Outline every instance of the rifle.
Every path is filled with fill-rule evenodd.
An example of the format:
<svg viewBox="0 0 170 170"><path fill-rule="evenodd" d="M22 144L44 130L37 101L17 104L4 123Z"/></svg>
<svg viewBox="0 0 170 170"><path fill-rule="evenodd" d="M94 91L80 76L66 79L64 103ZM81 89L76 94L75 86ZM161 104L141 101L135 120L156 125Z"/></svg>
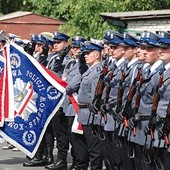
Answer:
<svg viewBox="0 0 170 170"><path fill-rule="evenodd" d="M121 111L122 105L123 89L123 83L125 79L125 73L123 69L122 71L121 80L120 80L117 94L117 103L116 112L119 113Z"/></svg>
<svg viewBox="0 0 170 170"><path fill-rule="evenodd" d="M115 75L113 75L113 71L114 69L110 71L109 74L107 83L106 87L105 96L103 103L101 106L100 110L103 118L104 118L105 125L107 123L107 119L106 108L106 104L108 103L110 91L111 89L111 83L110 83L112 79Z"/></svg>
<svg viewBox="0 0 170 170"><path fill-rule="evenodd" d="M162 129L159 130L158 134L159 140L163 139L164 140L166 145L169 146L170 144L170 140L169 142L168 136L170 132L170 102L169 102L166 113L167 113L166 118L165 116L165 121L163 126Z"/></svg>
<svg viewBox="0 0 170 170"><path fill-rule="evenodd" d="M148 133L151 137L151 143L154 139L154 134L155 126L158 121L157 120L157 115L156 113L158 105L160 98L159 89L162 85L163 81L163 77L162 72L160 72L158 84L157 84L153 98L153 102L151 110L151 116L149 120L148 126L146 128L146 136Z"/></svg>
<svg viewBox="0 0 170 170"><path fill-rule="evenodd" d="M104 85L104 79L107 73L108 69L106 62L105 61L103 68L103 70L101 71L99 79L95 90L95 94L93 100L89 105L90 114L88 118L88 125L90 120L91 114L92 116L92 124L91 122L92 129L92 133L96 132L96 134L102 133L101 132L101 128L98 127L98 125L94 125L95 114L98 114L98 112L100 108L100 106L102 94L104 87L105 83ZM105 139L105 137L98 137L101 139ZM99 135L102 136L102 135L105 136L102 134Z"/></svg>
<svg viewBox="0 0 170 170"><path fill-rule="evenodd" d="M139 119L138 115L137 117L138 109L140 104L140 100L141 96L140 89L143 83L142 73L139 77L138 86L137 84L136 91L135 102L135 106L133 111L134 113L132 117L129 121L129 125L128 126L131 131L133 131L133 135L136 136L136 129L137 123Z"/></svg>
<svg viewBox="0 0 170 170"><path fill-rule="evenodd" d="M137 86L137 82L140 81L141 81L142 71L141 73L141 68L138 68L138 72L136 77L133 82L131 86L128 94L127 99L124 110L123 109L122 115L124 119L124 125L126 129L128 126L128 122L127 120L135 114L131 115L130 116L131 112L131 106L132 100L136 92Z"/></svg>
<svg viewBox="0 0 170 170"><path fill-rule="evenodd" d="M108 68L106 63L105 61L103 68L103 69L100 74L99 81L98 79L97 85L95 90L95 94L93 100L89 105L89 109L91 114L90 114L89 116L88 123L90 119L90 117L92 113L93 115L92 124L93 122L93 121L95 114L97 114L100 108L100 106L102 94L104 87L104 79L107 73Z"/></svg>

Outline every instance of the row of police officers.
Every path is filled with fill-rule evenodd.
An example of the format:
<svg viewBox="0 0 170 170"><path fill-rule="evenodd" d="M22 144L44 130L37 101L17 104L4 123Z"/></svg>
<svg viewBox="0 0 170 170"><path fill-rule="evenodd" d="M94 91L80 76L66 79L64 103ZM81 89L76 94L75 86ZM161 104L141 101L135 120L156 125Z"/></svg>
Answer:
<svg viewBox="0 0 170 170"><path fill-rule="evenodd" d="M55 32L52 34L46 34L32 35L31 40L32 41L22 47L39 62L52 71L62 79L68 83L66 90L66 96L63 103L60 108L52 119L47 128L41 143L34 158L29 160L22 165L26 166L43 166L47 169L63 170L67 169L67 156L69 148L71 145L72 166L68 169L87 170L89 166L91 170L102 170L104 163L107 170L124 170L128 169L137 170L168 170L170 166L170 133L170 97L169 93L170 89L170 33L162 31L158 34L146 31L141 34L140 39L131 35L126 32L122 34L114 31L108 30L105 34L104 38L102 42L94 41L88 41L81 36L76 36L72 37L71 45L68 42L71 37L61 32ZM72 127L75 117L82 126L83 134L73 133ZM70 95L74 95L78 103L78 117L75 109L70 100ZM57 157L55 162L53 157L54 141L57 140Z"/></svg>

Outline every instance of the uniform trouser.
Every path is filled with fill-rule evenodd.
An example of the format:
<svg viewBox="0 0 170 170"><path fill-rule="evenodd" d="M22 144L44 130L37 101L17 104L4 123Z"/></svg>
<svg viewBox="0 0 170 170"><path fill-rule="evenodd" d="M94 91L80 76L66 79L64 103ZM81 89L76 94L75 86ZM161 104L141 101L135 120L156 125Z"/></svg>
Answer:
<svg viewBox="0 0 170 170"><path fill-rule="evenodd" d="M170 168L170 153L164 148L151 148L153 149L148 149L147 152L149 154L151 161L150 163L147 163L144 158L143 156L142 165L143 170L160 170L162 166L162 170L169 170Z"/></svg>
<svg viewBox="0 0 170 170"><path fill-rule="evenodd" d="M83 125L83 129L84 135L86 141L87 147L88 153L89 151L90 160L91 170L101 170L102 168L102 163L103 159L102 152L102 144L100 140L97 136L93 134L92 129L92 127L91 126Z"/></svg>
<svg viewBox="0 0 170 170"><path fill-rule="evenodd" d="M45 143L47 148L50 147L48 148L53 148L54 146L54 136L52 127L52 123L51 121L47 127L44 137L45 139Z"/></svg>
<svg viewBox="0 0 170 170"><path fill-rule="evenodd" d="M103 157L105 164L107 170L113 170L117 168L117 169L122 170L122 162L120 153L120 149L117 147L116 146L113 140L114 140L113 137L113 132L106 131L104 132L105 134L105 140L102 141L102 149Z"/></svg>
<svg viewBox="0 0 170 170"><path fill-rule="evenodd" d="M163 155L163 162L165 170L169 170L170 168L170 152L168 152L165 148Z"/></svg>
<svg viewBox="0 0 170 170"><path fill-rule="evenodd" d="M133 147L133 148L135 152L134 162L135 166L134 164L136 170L142 170L143 168L142 169L143 159L142 160L143 156L142 158L143 151L142 147L143 149L143 147L137 144L130 142L132 147Z"/></svg>
<svg viewBox="0 0 170 170"><path fill-rule="evenodd" d="M74 141L72 146L74 150L76 161L77 169L84 169L86 170L89 164L89 154L87 148L86 140L85 139L84 134L80 134L72 133L72 137Z"/></svg>
<svg viewBox="0 0 170 170"><path fill-rule="evenodd" d="M67 153L69 149L69 140L67 128L67 120L64 113L63 112L61 108L60 108L52 119L52 125L54 136L56 137L57 143L58 154L57 155L57 159L66 161L67 157Z"/></svg>
<svg viewBox="0 0 170 170"><path fill-rule="evenodd" d="M123 169L126 170L127 170L127 166L128 168L128 170L135 170L134 157L133 159L128 156L129 150L129 148L127 140L126 141L125 137L119 137L120 142L122 143L122 147L120 148L120 152L123 165Z"/></svg>
<svg viewBox="0 0 170 170"><path fill-rule="evenodd" d="M67 131L68 129L69 141L71 145L71 155L73 158L73 164L74 162L75 161L76 161L75 155L73 147L75 140L74 133L71 132L72 126L75 116L66 116L67 122L67 129L68 127Z"/></svg>

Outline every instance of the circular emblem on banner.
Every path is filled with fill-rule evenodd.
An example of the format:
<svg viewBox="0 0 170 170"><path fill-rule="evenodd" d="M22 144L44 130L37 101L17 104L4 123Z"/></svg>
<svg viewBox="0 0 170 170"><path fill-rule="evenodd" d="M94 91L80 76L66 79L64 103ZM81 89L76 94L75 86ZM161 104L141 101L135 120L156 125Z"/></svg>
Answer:
<svg viewBox="0 0 170 170"><path fill-rule="evenodd" d="M17 68L21 66L21 59L19 55L15 53L12 53L10 58L11 62L10 60L11 63L11 67L14 68L12 69Z"/></svg>
<svg viewBox="0 0 170 170"><path fill-rule="evenodd" d="M25 145L30 146L34 145L36 141L36 133L32 130L28 130L30 131L25 131L23 134L23 135L22 139Z"/></svg>
<svg viewBox="0 0 170 170"><path fill-rule="evenodd" d="M61 94L57 89L52 86L49 86L47 89L47 95L50 100L54 100L58 99L61 95Z"/></svg>

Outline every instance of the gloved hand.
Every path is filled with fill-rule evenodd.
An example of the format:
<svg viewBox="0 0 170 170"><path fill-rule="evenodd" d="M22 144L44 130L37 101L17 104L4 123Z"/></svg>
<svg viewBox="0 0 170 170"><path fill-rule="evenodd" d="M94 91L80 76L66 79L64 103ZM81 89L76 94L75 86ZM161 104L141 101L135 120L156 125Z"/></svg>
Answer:
<svg viewBox="0 0 170 170"><path fill-rule="evenodd" d="M79 70L81 75L85 73L87 71L88 67L86 64L85 57L84 59L85 53L84 52L80 52L78 55L79 65Z"/></svg>
<svg viewBox="0 0 170 170"><path fill-rule="evenodd" d="M66 55L67 55L71 48L71 45L70 45L66 47L65 47L59 56L62 61Z"/></svg>
<svg viewBox="0 0 170 170"><path fill-rule="evenodd" d="M119 111L117 118L117 120L118 124L122 124L124 120L124 118L121 111L120 113Z"/></svg>
<svg viewBox="0 0 170 170"><path fill-rule="evenodd" d="M170 132L170 119L166 119L165 123L163 127L164 128L159 129L158 134L159 139L161 139L162 138L164 133L168 135Z"/></svg>
<svg viewBox="0 0 170 170"><path fill-rule="evenodd" d="M101 114L107 114L105 113L109 111L108 110L110 109L110 107L108 103L104 103L100 105L100 110Z"/></svg>
<svg viewBox="0 0 170 170"><path fill-rule="evenodd" d="M113 108L112 109L112 113L114 120L116 120L117 122L118 114L116 111L116 107L115 107Z"/></svg>
<svg viewBox="0 0 170 170"><path fill-rule="evenodd" d="M98 108L96 106L96 99L95 101L90 103L89 106L89 111L95 114L98 112Z"/></svg>
<svg viewBox="0 0 170 170"><path fill-rule="evenodd" d="M136 124L134 117L133 117L128 120L128 124L129 130L133 131L134 126L135 128L135 122Z"/></svg>
<svg viewBox="0 0 170 170"><path fill-rule="evenodd" d="M32 43L27 43L24 47L24 51L31 55L32 57L35 47Z"/></svg>
<svg viewBox="0 0 170 170"><path fill-rule="evenodd" d="M41 54L45 56L48 56L48 52L49 48L47 42L44 46L43 44L42 51L42 53Z"/></svg>
<svg viewBox="0 0 170 170"><path fill-rule="evenodd" d="M164 134L163 129L159 129L158 134L158 139L162 139L163 135Z"/></svg>

